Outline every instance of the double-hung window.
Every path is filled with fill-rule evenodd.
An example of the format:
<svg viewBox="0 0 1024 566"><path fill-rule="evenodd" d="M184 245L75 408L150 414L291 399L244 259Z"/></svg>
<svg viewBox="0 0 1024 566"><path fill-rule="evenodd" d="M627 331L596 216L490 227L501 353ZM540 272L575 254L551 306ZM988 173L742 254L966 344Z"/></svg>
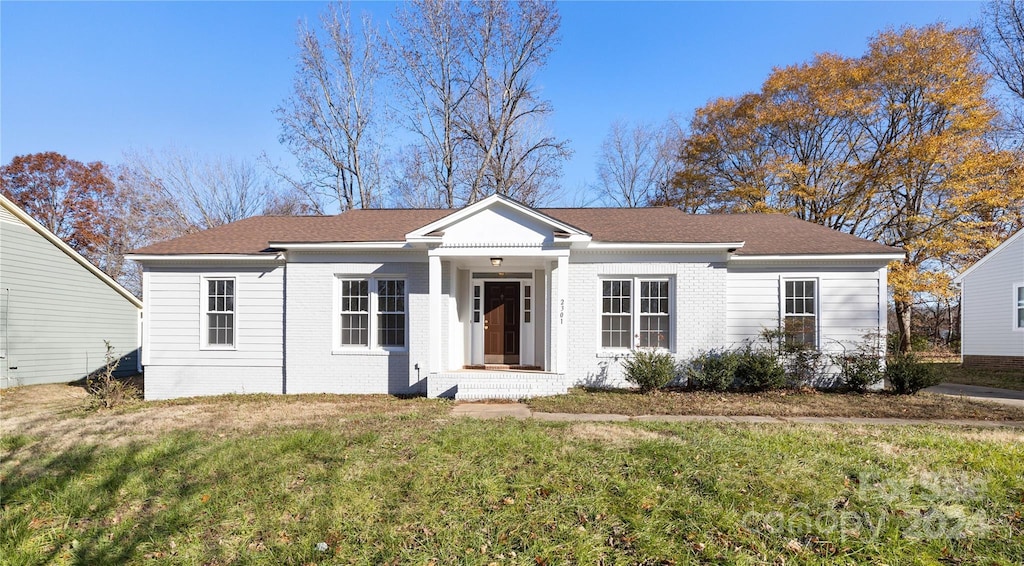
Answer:
<svg viewBox="0 0 1024 566"><path fill-rule="evenodd" d="M818 347L817 316L817 280L784 280L783 330L788 344L793 345L801 345L813 348Z"/></svg>
<svg viewBox="0 0 1024 566"><path fill-rule="evenodd" d="M405 310L405 282L401 280L377 280L377 297L378 345L385 347L405 347L405 340L406 315Z"/></svg>
<svg viewBox="0 0 1024 566"><path fill-rule="evenodd" d="M366 278L360 279L344 278L338 280L339 298L339 332L338 345L345 347L404 348L406 344L406 282L402 279Z"/></svg>
<svg viewBox="0 0 1024 566"><path fill-rule="evenodd" d="M342 346L369 346L369 286L367 280L340 280L340 302L341 318L340 325Z"/></svg>
<svg viewBox="0 0 1024 566"><path fill-rule="evenodd" d="M209 278L204 280L205 284L205 345L209 347L233 347L235 343L235 280L231 278Z"/></svg>
<svg viewBox="0 0 1024 566"><path fill-rule="evenodd" d="M601 347L611 349L638 347L643 348L668 348L670 343L671 319L669 281L665 279L628 278L630 279L606 279L601 281Z"/></svg>
<svg viewBox="0 0 1024 566"><path fill-rule="evenodd" d="M1014 303L1015 307L1014 311L1015 321L1014 329L1019 330L1024 330L1024 283L1014 284Z"/></svg>

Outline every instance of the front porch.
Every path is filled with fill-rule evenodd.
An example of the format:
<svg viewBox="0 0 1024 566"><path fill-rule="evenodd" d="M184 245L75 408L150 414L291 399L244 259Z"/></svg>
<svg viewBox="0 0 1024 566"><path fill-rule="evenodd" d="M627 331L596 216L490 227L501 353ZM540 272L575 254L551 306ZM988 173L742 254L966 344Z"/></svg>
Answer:
<svg viewBox="0 0 1024 566"><path fill-rule="evenodd" d="M464 399L497 398L514 399L565 392L568 367L568 330L566 306L570 249L575 244L589 241L591 236L583 231L497 195L405 235L407 243L426 248L428 277L427 356L426 360L427 395Z"/></svg>
<svg viewBox="0 0 1024 566"><path fill-rule="evenodd" d="M564 394L569 388L565 374L552 372L520 370L486 370L465 369L431 374L427 379L427 397L438 397L462 400L493 399L508 399L515 400L541 396Z"/></svg>

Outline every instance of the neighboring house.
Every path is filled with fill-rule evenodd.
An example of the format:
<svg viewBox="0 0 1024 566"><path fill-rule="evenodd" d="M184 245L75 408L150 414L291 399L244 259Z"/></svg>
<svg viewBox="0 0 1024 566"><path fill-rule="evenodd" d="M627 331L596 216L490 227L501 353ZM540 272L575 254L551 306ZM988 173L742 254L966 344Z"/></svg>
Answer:
<svg viewBox="0 0 1024 566"><path fill-rule="evenodd" d="M961 287L961 352L963 365L968 367L1024 370L1024 230L1018 232L958 276L955 280Z"/></svg>
<svg viewBox="0 0 1024 566"><path fill-rule="evenodd" d="M139 372L138 353L142 302L5 197L0 194L0 387L76 381L104 365L106 350L104 340L109 340L121 357L117 372L118 376Z"/></svg>
<svg viewBox="0 0 1024 566"><path fill-rule="evenodd" d="M493 196L459 210L353 210L331 217L256 217L137 250L131 258L142 263L146 312L142 337L147 399L237 392L426 394L432 396L517 398L564 392L573 385L622 386L621 359L636 347L661 347L681 357L756 340L764 328L779 328L780 320L809 344L831 351L858 341L869 332L886 332L886 263L904 256L900 251L783 215L687 215L674 208L617 209L534 209L503 197Z"/></svg>

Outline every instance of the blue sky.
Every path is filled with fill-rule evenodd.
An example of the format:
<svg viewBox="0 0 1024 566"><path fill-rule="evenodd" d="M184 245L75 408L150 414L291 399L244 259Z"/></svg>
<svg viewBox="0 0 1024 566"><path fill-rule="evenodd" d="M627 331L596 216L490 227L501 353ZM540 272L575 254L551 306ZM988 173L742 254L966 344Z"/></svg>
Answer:
<svg viewBox="0 0 1024 566"><path fill-rule="evenodd" d="M313 22L326 4L318 2L27 3L0 1L0 162L7 163L14 155L52 150L82 161L100 160L116 165L126 150L173 147L249 159L265 151L274 159L288 160L288 153L277 143L279 128L272 112L289 93L294 72L296 23L304 17ZM613 120L659 122L674 114L684 119L710 99L756 90L772 68L805 61L820 52L861 55L871 34L886 28L939 22L965 26L979 19L979 2L563 2L558 6L562 19L561 40L538 82L556 111L547 125L557 137L570 139L574 155L563 169L564 205L594 180L595 155ZM354 13L367 9L382 23L394 9L393 3L355 3Z"/></svg>

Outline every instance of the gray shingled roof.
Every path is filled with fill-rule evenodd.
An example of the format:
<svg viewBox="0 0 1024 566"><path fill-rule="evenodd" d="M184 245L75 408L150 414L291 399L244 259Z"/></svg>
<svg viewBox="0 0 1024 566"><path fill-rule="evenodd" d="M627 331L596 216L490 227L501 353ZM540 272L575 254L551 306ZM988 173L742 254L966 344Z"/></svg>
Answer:
<svg viewBox="0 0 1024 566"><path fill-rule="evenodd" d="M781 214L734 214L696 215L684 213L674 208L552 208L538 211L589 233L594 241L622 243L708 243L746 241L736 255L841 254L860 253L896 253L900 250ZM269 242L306 243L404 241L406 234L451 214L455 210L419 209L369 209L348 211L335 216L255 217L141 248L133 253L151 255L211 254L250 254L270 251Z"/></svg>

